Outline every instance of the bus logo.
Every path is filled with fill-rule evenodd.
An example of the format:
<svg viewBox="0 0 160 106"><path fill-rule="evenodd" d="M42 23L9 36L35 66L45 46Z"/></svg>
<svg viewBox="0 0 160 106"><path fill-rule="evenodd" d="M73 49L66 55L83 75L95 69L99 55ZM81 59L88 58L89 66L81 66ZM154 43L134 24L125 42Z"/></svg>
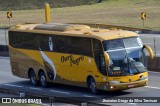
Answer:
<svg viewBox="0 0 160 106"><path fill-rule="evenodd" d="M74 65L74 64L78 66L80 62L84 60L84 56L82 56L78 58L75 59L73 56L74 55L71 55L66 57L64 56L61 57L61 62L63 63L67 61L70 61L70 66Z"/></svg>
<svg viewBox="0 0 160 106"><path fill-rule="evenodd" d="M48 42L50 51L53 51L53 46L52 37L49 37L49 41Z"/></svg>

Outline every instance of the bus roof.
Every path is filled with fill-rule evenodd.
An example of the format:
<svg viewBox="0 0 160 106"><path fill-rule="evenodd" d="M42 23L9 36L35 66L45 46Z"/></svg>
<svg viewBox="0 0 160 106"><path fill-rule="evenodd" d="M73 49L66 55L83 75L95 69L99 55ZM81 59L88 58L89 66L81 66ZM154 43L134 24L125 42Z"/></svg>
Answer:
<svg viewBox="0 0 160 106"><path fill-rule="evenodd" d="M58 34L58 35L63 34L63 35L85 37L95 38L101 40L101 41L115 39L121 38L132 37L138 36L138 34L131 31L122 30L118 29L104 29L94 28L90 28L90 27L86 25L70 24L51 23L47 23L49 24L31 24L17 25L14 27L10 28L10 31L19 31L30 32L41 33Z"/></svg>

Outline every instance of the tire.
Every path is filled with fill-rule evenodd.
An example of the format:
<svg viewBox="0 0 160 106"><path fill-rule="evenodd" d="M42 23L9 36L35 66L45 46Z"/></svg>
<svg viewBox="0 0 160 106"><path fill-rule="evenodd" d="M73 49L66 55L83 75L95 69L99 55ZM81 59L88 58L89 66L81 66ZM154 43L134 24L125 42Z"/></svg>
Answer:
<svg viewBox="0 0 160 106"><path fill-rule="evenodd" d="M36 75L34 71L35 70L31 70L29 73L30 83L35 86L39 85L38 84L38 80L36 79Z"/></svg>
<svg viewBox="0 0 160 106"><path fill-rule="evenodd" d="M90 91L94 94L98 94L98 89L97 89L95 80L92 78L90 78L88 82L88 87Z"/></svg>
<svg viewBox="0 0 160 106"><path fill-rule="evenodd" d="M41 86L46 88L48 85L45 73L44 72L40 72L39 78L40 82L40 84Z"/></svg>

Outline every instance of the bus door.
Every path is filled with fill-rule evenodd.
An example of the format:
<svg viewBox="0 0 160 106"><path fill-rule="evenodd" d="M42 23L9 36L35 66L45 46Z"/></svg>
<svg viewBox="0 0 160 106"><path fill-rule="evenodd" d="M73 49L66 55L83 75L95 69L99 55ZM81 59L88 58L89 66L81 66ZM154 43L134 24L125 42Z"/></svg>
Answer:
<svg viewBox="0 0 160 106"><path fill-rule="evenodd" d="M93 39L93 46L94 56L95 62L97 66L97 67L101 74L102 73L104 75L106 75L106 65L104 56L101 42L99 40Z"/></svg>

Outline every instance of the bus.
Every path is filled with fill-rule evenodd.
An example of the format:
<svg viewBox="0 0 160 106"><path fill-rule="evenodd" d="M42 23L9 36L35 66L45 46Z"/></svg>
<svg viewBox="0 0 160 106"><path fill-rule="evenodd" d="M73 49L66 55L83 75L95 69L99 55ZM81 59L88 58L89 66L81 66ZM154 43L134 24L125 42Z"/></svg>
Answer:
<svg viewBox="0 0 160 106"><path fill-rule="evenodd" d="M138 34L134 32L118 29L106 29L92 28L86 25L72 24L49 23L47 24L30 24L18 25L14 26L9 29L9 49L11 68L13 75L23 78L30 79L31 84L35 86L39 84L46 88L49 82L78 86L84 87L88 87L91 92L96 94L100 90L109 91L124 90L139 87L146 86L148 82L148 77L146 57L146 52L150 53L149 54L150 58L154 58L153 52L151 48L147 45L143 45L141 40Z"/></svg>

